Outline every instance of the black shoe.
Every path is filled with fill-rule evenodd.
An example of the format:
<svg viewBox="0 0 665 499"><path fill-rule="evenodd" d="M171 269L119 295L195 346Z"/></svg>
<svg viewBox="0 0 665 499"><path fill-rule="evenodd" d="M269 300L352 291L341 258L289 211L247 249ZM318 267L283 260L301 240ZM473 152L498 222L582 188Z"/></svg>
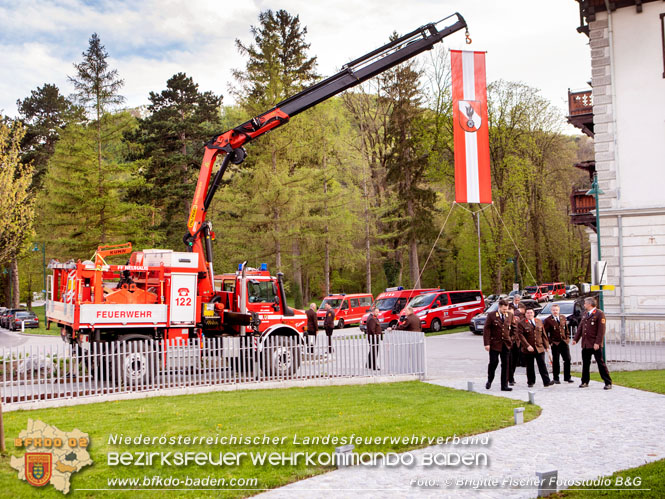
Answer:
<svg viewBox="0 0 665 499"><path fill-rule="evenodd" d="M559 380L555 380L551 383L556 384L560 384L560 381Z"/></svg>
<svg viewBox="0 0 665 499"><path fill-rule="evenodd" d="M572 379L568 379L563 381L566 381L564 382L570 383L574 383L574 380Z"/></svg>
<svg viewBox="0 0 665 499"><path fill-rule="evenodd" d="M502 386L501 391L512 391L513 389L509 387L503 387Z"/></svg>
<svg viewBox="0 0 665 499"><path fill-rule="evenodd" d="M579 386L579 388L587 388L589 386L588 383L581 383Z"/></svg>
<svg viewBox="0 0 665 499"><path fill-rule="evenodd" d="M534 384L532 383L528 383L528 385L527 385L529 388L534 386Z"/></svg>
<svg viewBox="0 0 665 499"><path fill-rule="evenodd" d="M485 386L485 388L489 390L491 387L491 383L492 382L488 381Z"/></svg>
<svg viewBox="0 0 665 499"><path fill-rule="evenodd" d="M604 390L608 390L612 389L612 384L607 384L604 386Z"/></svg>
<svg viewBox="0 0 665 499"><path fill-rule="evenodd" d="M553 386L554 383L552 382L547 382L549 383L544 383L543 386L545 387L549 387Z"/></svg>
<svg viewBox="0 0 665 499"><path fill-rule="evenodd" d="M510 386L514 386L515 384L515 382L514 381L510 381L509 384Z"/></svg>

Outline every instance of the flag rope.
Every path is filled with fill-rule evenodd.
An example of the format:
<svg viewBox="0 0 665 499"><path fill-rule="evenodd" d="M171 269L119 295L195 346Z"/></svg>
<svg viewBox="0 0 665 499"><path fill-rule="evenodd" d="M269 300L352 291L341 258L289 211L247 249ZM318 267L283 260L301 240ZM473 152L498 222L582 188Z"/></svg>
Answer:
<svg viewBox="0 0 665 499"><path fill-rule="evenodd" d="M538 283L534 277L526 261L522 255L509 230L502 218L498 210L494 205L494 203L490 206L494 206L495 211L509 236L515 247L521 259L524 263L529 274L534 283L534 284L538 285Z"/></svg>

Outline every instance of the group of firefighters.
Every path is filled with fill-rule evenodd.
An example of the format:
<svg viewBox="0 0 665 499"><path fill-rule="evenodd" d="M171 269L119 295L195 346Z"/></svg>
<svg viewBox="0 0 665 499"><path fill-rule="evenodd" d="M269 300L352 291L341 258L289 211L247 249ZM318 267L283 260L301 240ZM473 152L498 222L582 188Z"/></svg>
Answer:
<svg viewBox="0 0 665 499"><path fill-rule="evenodd" d="M556 303L552 304L551 315L542 321L534 317L533 309L526 309L519 296L515 296L512 304L500 299L497 311L488 313L483 333L485 349L489 352L488 374L486 389L491 387L499 361L501 362L501 391L510 391L515 384L514 373L521 354L526 366L528 387L533 387L536 380L534 365L535 361L545 387L560 383L560 357L563 361L563 382L573 383L570 371L571 359L569 347L570 337L566 317L560 313L560 308ZM612 388L612 381L602 355L606 320L602 311L596 308L596 301L592 296L584 299L585 311L572 342L574 346L581 338L582 354L582 376L580 388L589 387L591 357L595 358L606 391ZM545 355L550 349L553 371L553 380L549 378Z"/></svg>
<svg viewBox="0 0 665 499"><path fill-rule="evenodd" d="M537 366L545 387L560 383L561 359L563 363L563 382L572 383L569 326L557 303L553 303L550 316L543 320L534 317L534 310L526 308L518 294L511 303L500 299L497 311L488 313L483 334L485 348L489 353L488 375L485 389L490 389L495 376L497 365L501 362L501 391L511 391L515 383L514 375L521 356L526 366L527 382L528 387L533 387L536 380L534 361ZM612 389L612 381L603 357L603 342L606 320L603 312L596 308L595 298L587 297L584 301L585 311L572 342L573 346L581 340L582 354L582 375L580 388L589 387L591 357L595 358L600 375L605 384L604 390ZM366 368L379 370L377 362L380 340L383 332L378 319L379 309L373 306L367 319L366 335L370 346ZM396 328L409 331L421 331L421 323L411 307L406 307L403 311L405 318ZM326 312L323 325L328 341L328 352L332 353L332 336L335 314L330 304L326 303L325 308ZM312 303L307 311L307 334L315 340L318 328L316 309L316 304ZM553 380L549 376L545 356L551 350ZM314 345L310 342L310 352Z"/></svg>

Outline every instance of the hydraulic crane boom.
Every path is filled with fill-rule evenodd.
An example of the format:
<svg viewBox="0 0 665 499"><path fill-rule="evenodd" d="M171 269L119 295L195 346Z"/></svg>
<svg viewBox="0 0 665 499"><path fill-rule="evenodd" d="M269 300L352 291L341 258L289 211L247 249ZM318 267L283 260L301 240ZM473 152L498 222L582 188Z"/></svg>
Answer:
<svg viewBox="0 0 665 499"><path fill-rule="evenodd" d="M211 234L210 224L206 220L206 213L229 163L239 164L245 159L246 153L243 147L246 143L286 123L292 117L405 61L431 48L447 36L466 27L466 22L458 12L437 22L425 25L367 54L344 65L338 73L309 87L277 104L274 108L234 128L214 137L205 146L205 151L195 192L188 219L188 230L184 238L189 250L199 253L200 268L199 293L204 299L210 299L214 294ZM226 154L214 180L210 181L215 161L219 153ZM455 17L455 22L438 31L436 25Z"/></svg>

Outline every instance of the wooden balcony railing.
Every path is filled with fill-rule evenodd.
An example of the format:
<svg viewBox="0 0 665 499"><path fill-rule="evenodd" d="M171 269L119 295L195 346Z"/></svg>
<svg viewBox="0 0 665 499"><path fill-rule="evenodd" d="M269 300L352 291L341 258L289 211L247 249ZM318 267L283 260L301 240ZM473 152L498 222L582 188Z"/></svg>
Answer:
<svg viewBox="0 0 665 499"><path fill-rule="evenodd" d="M577 116L594 113L593 112L592 90L576 92L572 92L568 91L569 116Z"/></svg>
<svg viewBox="0 0 665 499"><path fill-rule="evenodd" d="M595 210L595 200L594 196L588 195L586 194L587 190L583 189L584 190L573 190L573 191L570 197L571 205L571 214L576 215L581 214L585 214Z"/></svg>

